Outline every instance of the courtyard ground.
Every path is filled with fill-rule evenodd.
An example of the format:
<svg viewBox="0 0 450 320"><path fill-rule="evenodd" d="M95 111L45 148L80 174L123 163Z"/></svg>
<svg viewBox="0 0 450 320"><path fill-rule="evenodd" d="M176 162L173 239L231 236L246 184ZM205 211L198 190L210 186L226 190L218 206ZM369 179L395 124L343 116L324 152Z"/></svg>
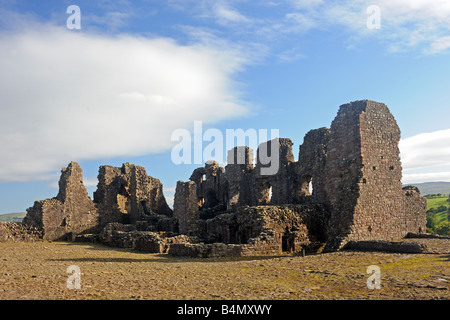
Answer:
<svg viewBox="0 0 450 320"><path fill-rule="evenodd" d="M139 299L181 300L198 299L205 300L254 299L258 300L299 299L450 299L450 240L419 239L436 248L436 254L409 254L347 251L303 256L286 255L274 257L212 258L207 259L183 258L162 254L152 254L107 247L97 244L40 241L34 242L0 243L0 299L55 300L118 299L122 300ZM367 280L371 275L365 272L371 264L380 267L381 289L368 289ZM69 289L67 285L68 277L67 268L74 265L80 268L80 289Z"/></svg>

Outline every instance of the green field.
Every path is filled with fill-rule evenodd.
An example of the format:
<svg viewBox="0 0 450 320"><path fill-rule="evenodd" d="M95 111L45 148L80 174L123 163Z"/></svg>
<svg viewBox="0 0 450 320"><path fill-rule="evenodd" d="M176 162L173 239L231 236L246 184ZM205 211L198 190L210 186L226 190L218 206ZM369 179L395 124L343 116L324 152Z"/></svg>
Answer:
<svg viewBox="0 0 450 320"><path fill-rule="evenodd" d="M1 214L0 217L0 222L21 222L24 217L25 217L26 213L11 213L7 214Z"/></svg>
<svg viewBox="0 0 450 320"><path fill-rule="evenodd" d="M427 210L434 209L436 210L435 214L437 218L438 218L440 222L444 221L448 221L447 219L447 215L448 209L450 206L450 202L446 201L450 198L446 197L434 197L432 198L427 198ZM444 207L447 209L443 210L438 210L439 207Z"/></svg>
<svg viewBox="0 0 450 320"><path fill-rule="evenodd" d="M450 202L446 201L450 198L446 197L427 197L427 232L432 233L436 233L442 235L450 235L450 225L449 221L450 213Z"/></svg>
<svg viewBox="0 0 450 320"><path fill-rule="evenodd" d="M438 197L434 198L427 198L427 209L434 208L438 208L436 207L443 206L450 207L450 202L446 201L448 200L448 197Z"/></svg>

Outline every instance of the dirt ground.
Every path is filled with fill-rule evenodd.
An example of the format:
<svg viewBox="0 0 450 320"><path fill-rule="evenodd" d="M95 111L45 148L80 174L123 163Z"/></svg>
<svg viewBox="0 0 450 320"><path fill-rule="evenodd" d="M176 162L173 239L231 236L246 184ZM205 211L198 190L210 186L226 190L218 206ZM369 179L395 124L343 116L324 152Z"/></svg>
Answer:
<svg viewBox="0 0 450 320"><path fill-rule="evenodd" d="M197 299L205 300L252 299L258 300L299 299L450 299L450 252L438 254L409 254L345 251L332 253L302 256L285 255L276 257L217 258L201 259L175 257L164 254L151 254L93 244L92 243L38 242L0 243L0 299L54 300L117 299L125 300L136 299L180 300ZM381 289L369 289L366 282L371 275L365 272L371 264L380 267ZM67 273L67 268L72 265L78 266L81 272L79 289L68 289L67 281L71 275ZM449 249L450 242L447 240L436 245Z"/></svg>

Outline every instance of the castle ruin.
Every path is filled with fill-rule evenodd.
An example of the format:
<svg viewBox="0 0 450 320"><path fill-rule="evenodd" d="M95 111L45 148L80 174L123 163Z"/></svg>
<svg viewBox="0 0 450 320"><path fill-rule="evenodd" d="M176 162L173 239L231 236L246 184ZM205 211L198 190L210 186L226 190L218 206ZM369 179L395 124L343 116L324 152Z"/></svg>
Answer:
<svg viewBox="0 0 450 320"><path fill-rule="evenodd" d="M282 252L294 252L341 249L351 241L402 239L409 233L424 233L426 229L426 199L422 197L416 187L401 187L402 170L399 151L400 130L387 105L369 100L361 100L342 105L330 128L322 128L309 131L299 149L298 161L294 160L291 139L279 138L261 144L257 150L256 163L252 163L253 150L244 146L236 147L228 152L228 164L223 168L214 161L207 161L205 166L194 170L188 182L177 181L173 210L166 204L160 180L147 175L145 168L128 164L121 167L103 166L99 169L97 190L92 201L84 188L81 167L75 161L62 170L59 193L55 198L35 202L33 207L29 208L23 223L41 229L46 240L71 239L96 239L106 244L142 250L200 257L278 254ZM278 147L279 167L277 173L270 175L261 174L265 164L261 159L261 150L270 151L274 145Z"/></svg>

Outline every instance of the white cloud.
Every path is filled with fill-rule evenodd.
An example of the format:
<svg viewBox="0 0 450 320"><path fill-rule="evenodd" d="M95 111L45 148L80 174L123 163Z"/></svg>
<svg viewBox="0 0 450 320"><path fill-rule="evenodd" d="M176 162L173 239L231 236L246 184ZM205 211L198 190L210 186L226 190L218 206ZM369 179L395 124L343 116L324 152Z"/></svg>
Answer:
<svg viewBox="0 0 450 320"><path fill-rule="evenodd" d="M86 23L89 28L95 25L100 25L105 28L111 31L116 31L123 27L127 25L128 21L133 17L133 14L129 12L122 12L113 11L107 12L103 15L99 16L87 13L87 14L83 12L82 19L83 25Z"/></svg>
<svg viewBox="0 0 450 320"><path fill-rule="evenodd" d="M292 11L286 17L308 17L308 26L328 30L341 26L346 28L349 32L349 41L356 42L369 39L380 41L391 51L401 51L417 49L425 54L433 54L447 51L450 47L448 38L450 34L450 2L446 0L360 0L354 1L347 0L332 2L326 2L318 0L301 1L291 0ZM370 15L366 10L371 4L380 7L381 28L374 30L368 29L366 23ZM304 25L305 19L289 19L285 22L288 27L289 22ZM291 31L295 29L290 27Z"/></svg>
<svg viewBox="0 0 450 320"><path fill-rule="evenodd" d="M324 2L324 0L290 0L289 2L297 9L311 9L319 6L323 4Z"/></svg>
<svg viewBox="0 0 450 320"><path fill-rule="evenodd" d="M174 194L176 190L176 187L174 186L167 186L169 187L164 186L164 193L170 194Z"/></svg>
<svg viewBox="0 0 450 320"><path fill-rule="evenodd" d="M127 35L103 36L71 31L49 25L36 24L32 28L0 33L0 135L0 145L2 152L0 159L0 182L46 179L68 162L122 156L142 155L166 150L171 147L170 135L175 128L191 127L194 120L214 122L244 114L248 111L245 104L240 102L233 87L232 76L243 67L244 61L232 51L201 45L182 46L169 39L149 39Z"/></svg>
<svg viewBox="0 0 450 320"><path fill-rule="evenodd" d="M295 26L293 29L292 27L288 28L284 27L287 31L291 32L295 30L297 32L304 32L316 27L318 22L310 15L308 14L296 12L297 13L290 13L286 14L286 20L290 22L288 23Z"/></svg>
<svg viewBox="0 0 450 320"><path fill-rule="evenodd" d="M429 133L422 133L409 138L404 139L400 141L400 147L403 166L408 169L414 169L427 167L449 165L450 163L450 129L442 130Z"/></svg>
<svg viewBox="0 0 450 320"><path fill-rule="evenodd" d="M245 23L250 22L250 19L245 16L235 9L229 6L222 3L215 3L213 6L213 12L215 16L220 24L235 23Z"/></svg>
<svg viewBox="0 0 450 320"><path fill-rule="evenodd" d="M281 52L277 55L279 62L284 63L288 63L302 59L304 59L308 57L302 53L300 52L302 51L297 48L292 48L294 49L290 49L283 52Z"/></svg>
<svg viewBox="0 0 450 320"><path fill-rule="evenodd" d="M401 140L399 146L401 152L401 156L403 169L403 183L414 183L434 181L450 181L450 129L420 134Z"/></svg>
<svg viewBox="0 0 450 320"><path fill-rule="evenodd" d="M448 172L440 172L424 173L408 174L404 174L403 176L402 183L405 184L414 184L428 182L438 182L442 181L446 182L450 182L450 171L446 171Z"/></svg>
<svg viewBox="0 0 450 320"><path fill-rule="evenodd" d="M174 198L175 193L176 189L176 187L174 186L168 187L164 186L163 189L164 194L166 201L169 206L169 207L173 208Z"/></svg>
<svg viewBox="0 0 450 320"><path fill-rule="evenodd" d="M446 36L438 38L432 42L431 47L428 51L431 54L437 53L445 51L450 48L450 36Z"/></svg>
<svg viewBox="0 0 450 320"><path fill-rule="evenodd" d="M197 46L200 45L209 48L217 48L216 55L221 55L222 52L227 55L231 54L234 58L233 60L224 58L222 59L223 63L227 63L227 69L233 70L235 72L241 71L243 66L253 65L261 63L268 55L270 50L267 44L249 40L231 40L221 37L219 33L212 29L200 27L185 26L181 26L181 30L191 39L194 41Z"/></svg>
<svg viewBox="0 0 450 320"><path fill-rule="evenodd" d="M345 0L335 1L313 0L300 0L278 1L267 0L255 2L236 0L222 0L218 1L198 0L170 0L172 4L176 3L178 8L182 8L191 12L193 16L203 19L210 19L221 27L229 27L231 31L227 36L232 37L238 34L256 38L262 43L278 40L288 35L304 35L307 31L318 30L337 33L345 39L347 48L354 48L364 41L375 41L385 47L390 52L417 51L425 55L450 52L450 46L448 38L450 34L450 0ZM376 6L380 7L381 29L368 29L367 23L373 13L366 10L371 6ZM267 15L267 8L275 8L272 14Z"/></svg>
<svg viewBox="0 0 450 320"><path fill-rule="evenodd" d="M83 183L86 188L96 187L98 184L98 178L96 177L83 177ZM48 184L47 187L50 188L55 189L59 189L59 178L55 176L55 177L54 181Z"/></svg>
<svg viewBox="0 0 450 320"><path fill-rule="evenodd" d="M87 188L90 187L96 187L98 184L98 178L96 177L84 177L83 180L84 184Z"/></svg>
<svg viewBox="0 0 450 320"><path fill-rule="evenodd" d="M378 30L384 32L374 33L377 37L388 41L391 46L405 50L418 48L425 54L444 52L448 47L432 44L446 35L450 35L450 26L447 21L450 21L450 6L448 0L418 0L414 1L402 0L380 0L373 2L381 8L382 29ZM371 1L365 1L366 4Z"/></svg>

